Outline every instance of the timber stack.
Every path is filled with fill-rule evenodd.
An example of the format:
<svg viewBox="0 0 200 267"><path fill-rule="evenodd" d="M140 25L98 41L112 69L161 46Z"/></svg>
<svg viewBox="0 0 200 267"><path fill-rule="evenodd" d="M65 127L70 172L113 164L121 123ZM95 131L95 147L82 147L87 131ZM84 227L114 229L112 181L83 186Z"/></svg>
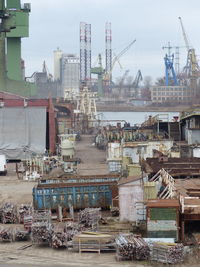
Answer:
<svg viewBox="0 0 200 267"><path fill-rule="evenodd" d="M177 264L183 262L183 251L184 247L182 244L168 243L155 242L153 245L152 251L152 255L151 259L160 262L170 264Z"/></svg>

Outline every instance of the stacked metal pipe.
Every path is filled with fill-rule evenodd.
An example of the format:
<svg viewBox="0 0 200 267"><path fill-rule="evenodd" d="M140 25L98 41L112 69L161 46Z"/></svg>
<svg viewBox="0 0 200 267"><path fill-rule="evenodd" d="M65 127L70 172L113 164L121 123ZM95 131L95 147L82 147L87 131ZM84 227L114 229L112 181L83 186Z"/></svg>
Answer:
<svg viewBox="0 0 200 267"><path fill-rule="evenodd" d="M5 203L2 208L2 221L4 224L9 223L15 223L17 222L17 218L16 207L11 203Z"/></svg>
<svg viewBox="0 0 200 267"><path fill-rule="evenodd" d="M16 228L15 230L14 237L15 241L25 241L29 240L29 232L25 230L19 229L21 228Z"/></svg>
<svg viewBox="0 0 200 267"><path fill-rule="evenodd" d="M118 260L146 260L149 258L150 254L150 250L147 244L141 237L135 236L132 234L119 234L115 239L117 251L117 255L116 255Z"/></svg>
<svg viewBox="0 0 200 267"><path fill-rule="evenodd" d="M65 232L65 225L61 223L59 223L54 229L54 231L52 237L52 247L55 248L62 248L67 246L67 234Z"/></svg>
<svg viewBox="0 0 200 267"><path fill-rule="evenodd" d="M51 246L53 231L53 226L51 222L51 215L50 211L34 211L33 214L33 221L31 229L32 231L32 243L35 244L47 244Z"/></svg>
<svg viewBox="0 0 200 267"><path fill-rule="evenodd" d="M183 252L184 247L182 244L168 243L160 243L158 242L153 244L152 253L152 260L165 263L174 264L180 263L183 261L184 251Z"/></svg>
<svg viewBox="0 0 200 267"><path fill-rule="evenodd" d="M53 228L52 224L51 224L47 222L34 222L32 225L32 240L33 244L47 244L51 245L53 232Z"/></svg>
<svg viewBox="0 0 200 267"><path fill-rule="evenodd" d="M99 220L101 219L100 208L87 208L83 210L79 213L79 222L85 226L86 227L92 228L92 229L96 227L97 227Z"/></svg>

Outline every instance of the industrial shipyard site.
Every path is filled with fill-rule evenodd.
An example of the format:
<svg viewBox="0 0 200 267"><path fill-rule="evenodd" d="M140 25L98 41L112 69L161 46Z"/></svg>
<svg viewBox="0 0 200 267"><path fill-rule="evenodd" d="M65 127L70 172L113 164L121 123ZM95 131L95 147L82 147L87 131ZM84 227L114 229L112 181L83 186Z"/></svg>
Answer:
<svg viewBox="0 0 200 267"><path fill-rule="evenodd" d="M29 0L30 4L20 0L0 0L0 267L62 267L66 266L87 267L100 266L105 267L128 266L200 266L200 72L198 48L200 41L198 33L200 1L194 0L189 1L129 0L56 0Z"/></svg>

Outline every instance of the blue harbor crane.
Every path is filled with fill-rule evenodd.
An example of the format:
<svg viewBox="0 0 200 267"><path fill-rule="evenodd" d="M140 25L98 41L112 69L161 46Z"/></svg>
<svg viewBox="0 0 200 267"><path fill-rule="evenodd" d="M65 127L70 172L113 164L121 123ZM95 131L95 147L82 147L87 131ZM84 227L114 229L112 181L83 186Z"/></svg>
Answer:
<svg viewBox="0 0 200 267"><path fill-rule="evenodd" d="M170 46L170 42L169 42L167 47L163 47L163 49L167 48L168 50L168 54L166 54L164 58L165 66L165 82L166 86L172 85L170 83L170 81L173 81L173 85L177 86L179 85L174 68L174 54L171 54L171 49L174 47Z"/></svg>
<svg viewBox="0 0 200 267"><path fill-rule="evenodd" d="M170 56L166 54L165 59L164 57L165 65L165 82L166 86L169 86L170 85L169 82L172 78L174 84L172 85L178 86L178 83L176 75L173 64L174 60L174 54L173 54Z"/></svg>

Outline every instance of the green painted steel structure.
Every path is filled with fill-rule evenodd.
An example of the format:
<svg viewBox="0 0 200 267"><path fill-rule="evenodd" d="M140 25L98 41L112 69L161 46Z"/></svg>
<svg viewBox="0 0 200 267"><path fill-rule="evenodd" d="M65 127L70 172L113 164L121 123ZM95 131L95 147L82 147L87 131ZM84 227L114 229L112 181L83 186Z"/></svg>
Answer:
<svg viewBox="0 0 200 267"><path fill-rule="evenodd" d="M1 20L0 27L0 91L10 92L16 94L27 97L30 97L36 95L37 89L35 85L27 82L23 81L21 64L21 37L28 37L28 31L29 25L28 20L30 9L28 4L22 10L20 0L7 0L5 9L5 0L0 0L0 16ZM5 45L5 41L7 38L7 48ZM5 54L7 50L7 55Z"/></svg>

